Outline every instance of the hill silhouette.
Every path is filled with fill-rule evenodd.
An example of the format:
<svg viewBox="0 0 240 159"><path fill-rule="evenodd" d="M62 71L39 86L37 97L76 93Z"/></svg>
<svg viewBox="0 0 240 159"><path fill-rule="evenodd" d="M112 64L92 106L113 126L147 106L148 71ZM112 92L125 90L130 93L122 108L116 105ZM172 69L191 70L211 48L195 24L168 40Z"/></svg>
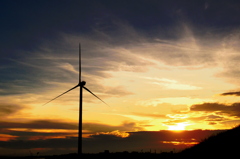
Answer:
<svg viewBox="0 0 240 159"><path fill-rule="evenodd" d="M222 132L216 135L210 137L199 143L199 144L187 149L186 149L179 153L179 158L185 158L183 159L194 158L222 158L226 157L231 158L238 158L240 153L239 147L240 141L240 126L238 126L234 128L233 129Z"/></svg>

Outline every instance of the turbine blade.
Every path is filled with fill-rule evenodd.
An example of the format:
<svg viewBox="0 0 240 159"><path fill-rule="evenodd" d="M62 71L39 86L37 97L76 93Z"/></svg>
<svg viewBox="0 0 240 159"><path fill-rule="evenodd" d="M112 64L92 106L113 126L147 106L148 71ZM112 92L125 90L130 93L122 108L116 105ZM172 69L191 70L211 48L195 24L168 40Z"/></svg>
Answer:
<svg viewBox="0 0 240 159"><path fill-rule="evenodd" d="M79 42L79 84L81 81L81 44Z"/></svg>
<svg viewBox="0 0 240 159"><path fill-rule="evenodd" d="M79 85L80 84L77 85L63 93L56 97L52 99L46 103L41 106L43 106L49 103L63 95L78 87Z"/></svg>
<svg viewBox="0 0 240 159"><path fill-rule="evenodd" d="M87 88L83 86L83 88L89 92L90 93L101 101L105 104L109 106L107 103L106 103L96 95Z"/></svg>

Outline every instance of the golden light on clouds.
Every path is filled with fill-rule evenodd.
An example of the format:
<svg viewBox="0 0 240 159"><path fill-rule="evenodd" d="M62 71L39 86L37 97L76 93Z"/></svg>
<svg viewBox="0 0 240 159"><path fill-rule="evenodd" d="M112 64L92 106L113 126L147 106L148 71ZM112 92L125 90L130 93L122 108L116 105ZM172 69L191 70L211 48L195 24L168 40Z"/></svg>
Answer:
<svg viewBox="0 0 240 159"><path fill-rule="evenodd" d="M118 130L114 130L116 131L108 132L99 132L95 134L98 135L102 135L100 134L108 135L112 135L123 138L129 137L130 134L126 132L121 132Z"/></svg>
<svg viewBox="0 0 240 159"><path fill-rule="evenodd" d="M18 136L16 136L5 134L0 134L0 141L7 141L16 139Z"/></svg>
<svg viewBox="0 0 240 159"><path fill-rule="evenodd" d="M163 141L162 143L170 144L177 145L183 145L192 146L197 144L200 142L190 141L191 142L187 141Z"/></svg>
<svg viewBox="0 0 240 159"><path fill-rule="evenodd" d="M140 101L137 103L147 106L157 106L158 104L169 103L173 105L189 105L189 106L193 104L201 103L205 101L207 102L214 101L210 99L202 99L186 97L172 97L170 98L162 98L152 99L145 101Z"/></svg>

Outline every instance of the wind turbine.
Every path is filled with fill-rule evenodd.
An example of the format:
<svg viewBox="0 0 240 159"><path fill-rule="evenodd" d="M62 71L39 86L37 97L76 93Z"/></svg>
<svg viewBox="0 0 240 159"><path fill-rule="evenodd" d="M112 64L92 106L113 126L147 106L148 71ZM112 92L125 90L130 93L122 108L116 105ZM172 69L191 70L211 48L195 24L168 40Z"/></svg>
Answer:
<svg viewBox="0 0 240 159"><path fill-rule="evenodd" d="M48 103L42 104L45 105L49 103L63 95L73 90L78 87L80 88L79 99L79 122L78 139L78 155L82 154L82 90L84 89L90 93L101 101L105 104L107 105L109 104L107 104L101 99L87 88L85 86L86 82L85 81L81 81L81 45L79 42L79 83L75 86L61 94L47 102Z"/></svg>

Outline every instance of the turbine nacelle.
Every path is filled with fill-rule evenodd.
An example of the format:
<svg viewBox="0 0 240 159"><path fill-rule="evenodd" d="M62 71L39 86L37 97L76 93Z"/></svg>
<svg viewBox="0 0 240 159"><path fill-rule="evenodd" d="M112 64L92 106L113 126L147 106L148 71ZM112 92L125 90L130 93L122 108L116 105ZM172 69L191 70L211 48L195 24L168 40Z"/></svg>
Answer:
<svg viewBox="0 0 240 159"><path fill-rule="evenodd" d="M86 82L84 81L80 82L79 85L80 87L84 87L86 84Z"/></svg>

